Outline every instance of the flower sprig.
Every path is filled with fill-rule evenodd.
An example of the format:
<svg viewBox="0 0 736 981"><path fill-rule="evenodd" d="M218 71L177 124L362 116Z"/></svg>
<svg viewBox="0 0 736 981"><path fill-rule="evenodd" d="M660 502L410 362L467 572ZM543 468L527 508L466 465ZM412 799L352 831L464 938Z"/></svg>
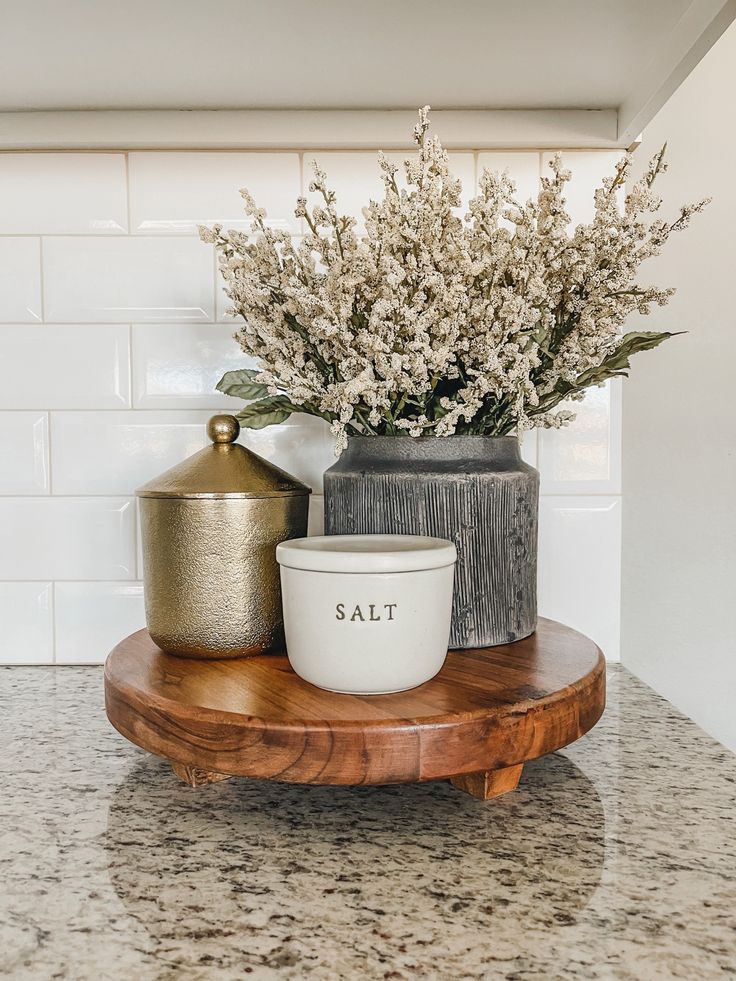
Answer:
<svg viewBox="0 0 736 981"><path fill-rule="evenodd" d="M365 235L357 235L355 219L341 214L324 172L315 165L310 190L318 199L311 208L306 198L298 199L295 213L309 230L301 240L268 225L267 216L246 190L241 191L252 232L223 231L221 226L199 229L203 240L215 245L233 312L245 321L235 337L256 366L225 374L217 388L250 403L238 414L242 424L253 429L281 422L297 411L328 419L341 446L349 435L504 435L536 426L560 427L574 417L567 404L612 377L627 374L631 355L655 347L673 334L622 330L627 318L666 304L674 290L640 284L636 278L643 261L659 253L670 235L685 228L707 200L683 207L673 223L656 217L662 201L652 188L666 168L664 147L620 201L630 176L632 158L627 154L595 193L593 221L571 229L564 191L571 175L557 155L535 201L518 202L513 181L504 173L482 172L477 195L461 215L461 184L449 171L447 154L436 137L430 137L427 106L414 129L417 155L405 162L403 183L395 164L378 154L385 195L364 207Z"/></svg>

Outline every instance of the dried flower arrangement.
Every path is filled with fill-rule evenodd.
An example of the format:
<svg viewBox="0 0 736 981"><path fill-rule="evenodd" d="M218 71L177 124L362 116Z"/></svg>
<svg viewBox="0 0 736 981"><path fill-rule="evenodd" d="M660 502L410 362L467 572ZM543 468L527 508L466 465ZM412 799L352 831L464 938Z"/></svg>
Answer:
<svg viewBox="0 0 736 981"><path fill-rule="evenodd" d="M674 290L636 284L636 275L643 260L658 254L671 233L683 229L708 200L682 207L674 223L652 218L662 203L652 186L665 169L664 147L619 204L632 165L627 154L595 193L594 220L571 229L563 192L571 176L557 155L536 199L518 203L510 177L484 170L467 214L460 216L461 186L448 169L448 157L437 137L429 138L428 107L423 108L414 131L418 154L405 162L405 188L399 185L396 166L379 154L385 195L364 208L366 235L356 235L354 218L341 215L325 174L315 165L310 191L319 194L320 203L310 209L305 198L299 198L295 213L310 230L296 245L288 233L268 228L265 213L246 190L241 191L253 234L201 227L201 239L215 245L233 311L246 321L236 336L242 348L260 367L226 373L217 389L250 402L237 416L245 427L257 428L281 422L297 411L328 419L341 446L349 435L505 435L537 426L560 427L575 417L559 403L582 398L586 389L628 372L630 355L658 346L671 333L621 332L628 315L666 304Z"/></svg>

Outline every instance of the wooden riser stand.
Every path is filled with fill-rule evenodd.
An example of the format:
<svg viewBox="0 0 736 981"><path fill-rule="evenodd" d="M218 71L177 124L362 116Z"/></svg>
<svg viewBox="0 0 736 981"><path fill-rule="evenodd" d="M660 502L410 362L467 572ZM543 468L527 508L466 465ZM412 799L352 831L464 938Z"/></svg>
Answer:
<svg viewBox="0 0 736 981"><path fill-rule="evenodd" d="M486 801L516 788L525 762L567 745L585 733L598 721L605 704L605 659L594 643L572 629L542 618L534 635L512 645L450 652L439 675L412 691L376 696L342 695L323 691L301 680L291 669L284 654L225 660L183 659L161 652L144 629L124 640L108 657L105 668L106 709L111 723L132 742L170 761L176 776L194 788L234 776L302 783L343 785L390 784L449 778L456 788Z"/></svg>

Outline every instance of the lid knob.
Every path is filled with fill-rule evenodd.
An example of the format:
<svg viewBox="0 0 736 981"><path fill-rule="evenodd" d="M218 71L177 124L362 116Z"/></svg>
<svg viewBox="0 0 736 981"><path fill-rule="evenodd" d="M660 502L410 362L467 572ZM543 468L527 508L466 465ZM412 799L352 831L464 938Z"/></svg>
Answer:
<svg viewBox="0 0 736 981"><path fill-rule="evenodd" d="M209 421L207 427L208 437L216 444L222 444L235 442L240 432L240 424L235 416L228 414L219 414L212 417Z"/></svg>

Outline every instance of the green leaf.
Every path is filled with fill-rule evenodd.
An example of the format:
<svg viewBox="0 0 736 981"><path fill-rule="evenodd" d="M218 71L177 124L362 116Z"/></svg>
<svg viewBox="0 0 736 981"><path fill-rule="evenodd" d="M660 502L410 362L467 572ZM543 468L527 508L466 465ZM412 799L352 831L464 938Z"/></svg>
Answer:
<svg viewBox="0 0 736 981"><path fill-rule="evenodd" d="M252 402L236 415L243 427L253 429L260 429L283 422L295 411L300 411L284 396L278 395L265 398Z"/></svg>
<svg viewBox="0 0 736 981"><path fill-rule="evenodd" d="M630 358L633 354L654 348L670 337L677 336L685 332L631 332L623 336L618 345L599 365L589 369L577 377L573 382L558 380L553 391L542 398L537 406L528 415L533 416L549 411L558 405L568 397L595 385L599 385L610 378L621 376L627 377L630 366Z"/></svg>
<svg viewBox="0 0 736 981"><path fill-rule="evenodd" d="M630 366L630 358L633 354L652 349L670 337L675 336L684 332L635 332L624 335L619 344L604 360L601 365L590 369L577 378L575 386L578 390L616 376L628 376L628 370Z"/></svg>
<svg viewBox="0 0 736 981"><path fill-rule="evenodd" d="M260 372L252 369L242 369L227 372L217 384L216 389L224 394L247 401L260 398L267 395L267 386L253 381Z"/></svg>

